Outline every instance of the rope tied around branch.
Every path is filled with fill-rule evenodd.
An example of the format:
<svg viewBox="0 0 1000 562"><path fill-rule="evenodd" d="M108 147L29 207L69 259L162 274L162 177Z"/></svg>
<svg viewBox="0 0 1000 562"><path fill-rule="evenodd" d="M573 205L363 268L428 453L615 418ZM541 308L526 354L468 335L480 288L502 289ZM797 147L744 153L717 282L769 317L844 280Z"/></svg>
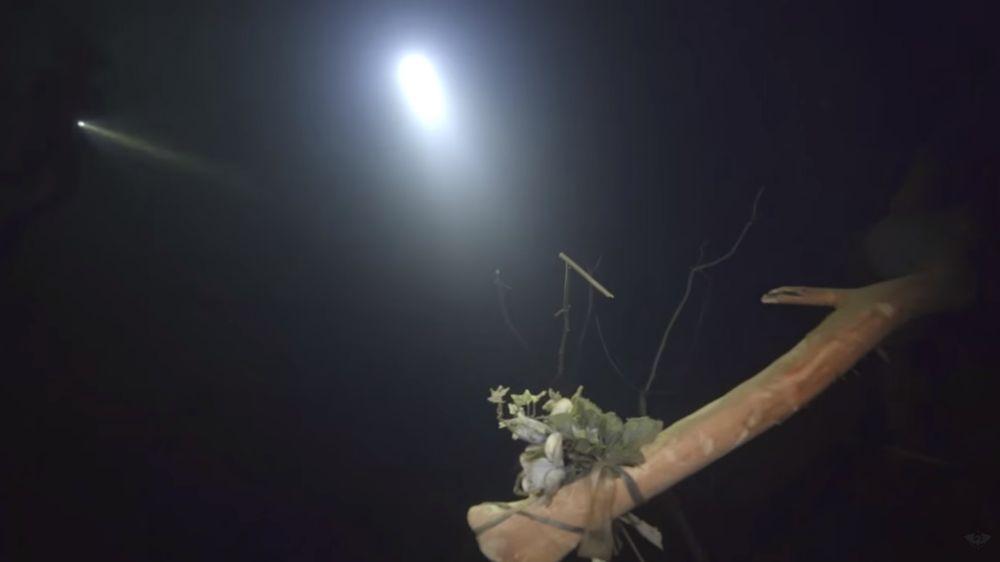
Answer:
<svg viewBox="0 0 1000 562"><path fill-rule="evenodd" d="M637 507L646 501L635 481L621 466L602 463L592 471L591 506L584 526L572 525L550 517L530 512L528 508L545 500L539 497L533 498L528 504L518 507L509 502L492 502L488 504L504 510L503 514L488 522L473 528L473 533L478 536L517 515L559 530L581 535L577 553L580 557L607 560L618 553L620 545L618 538L624 536L636 555L642 560L637 548L626 530L626 525L631 525L645 538L662 551L662 536L658 529L631 513L615 517L610 515L614 499L615 488L611 480L621 477L632 500Z"/></svg>

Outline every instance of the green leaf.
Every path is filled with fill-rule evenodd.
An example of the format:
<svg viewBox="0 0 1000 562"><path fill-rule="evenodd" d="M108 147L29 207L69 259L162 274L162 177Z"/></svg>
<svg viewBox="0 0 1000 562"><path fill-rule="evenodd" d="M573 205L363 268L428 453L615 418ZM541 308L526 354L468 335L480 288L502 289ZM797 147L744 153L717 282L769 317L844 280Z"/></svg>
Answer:
<svg viewBox="0 0 1000 562"><path fill-rule="evenodd" d="M499 404L503 403L505 396L509 390L509 387L498 386L496 389L490 389L490 396L487 401L491 403Z"/></svg>
<svg viewBox="0 0 1000 562"><path fill-rule="evenodd" d="M524 407L530 404L537 403L546 393L546 391L542 391L537 395L532 394L527 388L522 394L511 396L512 401L519 406Z"/></svg>
<svg viewBox="0 0 1000 562"><path fill-rule="evenodd" d="M599 433L602 425L601 417L605 414L594 403L578 394L572 398L573 406L573 413L579 426L585 430L593 429Z"/></svg>
<svg viewBox="0 0 1000 562"><path fill-rule="evenodd" d="M608 464L626 466L634 466L643 463L645 459L640 450L625 446L620 444L610 448L606 453L604 459Z"/></svg>
<svg viewBox="0 0 1000 562"><path fill-rule="evenodd" d="M562 434L564 438L573 438L574 436L573 430L574 416L572 413L562 413L548 416L547 419L549 425L555 430Z"/></svg>
<svg viewBox="0 0 1000 562"><path fill-rule="evenodd" d="M591 416L603 414L602 410L591 401L576 393L571 399L573 403L575 412L578 412L578 415L583 416Z"/></svg>
<svg viewBox="0 0 1000 562"><path fill-rule="evenodd" d="M630 447L638 449L653 441L663 428L663 422L646 417L640 417L638 418L630 418L625 422L622 434L622 439L623 443Z"/></svg>
<svg viewBox="0 0 1000 562"><path fill-rule="evenodd" d="M595 453L595 445L585 439L582 439L574 441L573 446L573 450L581 454L588 455Z"/></svg>
<svg viewBox="0 0 1000 562"><path fill-rule="evenodd" d="M543 411L550 412L555 405L562 397L560 393L552 389L548 389L548 396L549 398L543 406Z"/></svg>
<svg viewBox="0 0 1000 562"><path fill-rule="evenodd" d="M609 444L606 461L613 464L632 466L643 463L645 459L641 452L641 447L653 441L662 428L662 422L646 417L631 418L625 422L619 441Z"/></svg>
<svg viewBox="0 0 1000 562"><path fill-rule="evenodd" d="M598 419L599 427L599 433L601 441L607 446L613 445L620 441L623 428L623 421L613 412L606 412Z"/></svg>

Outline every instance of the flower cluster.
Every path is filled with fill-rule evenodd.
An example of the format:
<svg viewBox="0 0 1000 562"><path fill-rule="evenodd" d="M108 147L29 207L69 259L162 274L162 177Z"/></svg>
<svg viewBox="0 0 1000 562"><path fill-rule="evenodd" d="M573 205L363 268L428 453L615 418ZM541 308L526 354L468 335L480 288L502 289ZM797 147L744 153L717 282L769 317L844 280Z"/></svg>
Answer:
<svg viewBox="0 0 1000 562"><path fill-rule="evenodd" d="M571 397L564 397L553 389L534 394L527 390L522 393L508 396L509 388L500 386L491 390L488 401L497 405L497 416L500 427L510 430L513 439L528 443L520 458L522 470L517 479L514 492L521 495L543 495L549 499L561 485L571 482L591 471L597 462L612 465L633 466L644 461L640 448L654 439L662 428L662 423L646 417L631 418L624 422L613 412L604 412L593 403L582 396L582 386Z"/></svg>

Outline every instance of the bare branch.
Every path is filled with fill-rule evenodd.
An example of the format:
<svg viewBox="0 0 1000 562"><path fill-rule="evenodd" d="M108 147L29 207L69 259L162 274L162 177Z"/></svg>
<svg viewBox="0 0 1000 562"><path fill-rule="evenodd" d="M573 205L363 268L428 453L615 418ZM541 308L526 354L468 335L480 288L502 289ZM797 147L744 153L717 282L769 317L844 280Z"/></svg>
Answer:
<svg viewBox="0 0 1000 562"><path fill-rule="evenodd" d="M636 392L641 392L641 388L626 377L614 359L610 351L604 336L599 320L599 316L595 315L594 317L599 339L606 358L614 371L630 389ZM661 391L657 392L651 391L647 394L654 395L673 395L677 393L668 391Z"/></svg>
<svg viewBox="0 0 1000 562"><path fill-rule="evenodd" d="M645 562L644 558L639 551L637 546L631 537L627 528L623 527L621 533L625 538L639 562Z"/></svg>
<svg viewBox="0 0 1000 562"><path fill-rule="evenodd" d="M581 329L581 333L578 339L578 346L579 350L582 350L583 343L587 332L592 314L594 290L594 286L590 285L588 288L588 299L587 308L584 321ZM588 273L591 275L597 270L600 264L602 258L600 255L593 266L589 269Z"/></svg>
<svg viewBox="0 0 1000 562"><path fill-rule="evenodd" d="M752 206L751 215L749 219L745 224L740 234L728 252L716 259L698 266L693 269L698 270L708 269L725 261L732 257L745 237L755 220L759 201L764 189L762 186L755 196Z"/></svg>
<svg viewBox="0 0 1000 562"><path fill-rule="evenodd" d="M614 360L610 352L604 337L600 322L599 317L595 317L595 324L600 342L604 351L606 358L616 374L621 378L623 382L636 392L641 392L641 389L629 380L623 373Z"/></svg>
<svg viewBox="0 0 1000 562"><path fill-rule="evenodd" d="M763 186L757 193L754 199L750 217L744 226L740 234L727 252L716 259L703 263L698 263L690 269L687 278L685 290L665 329L653 361L649 376L639 396L639 413L644 417L647 413L646 398L652 385L655 380L658 368L669 337L690 295L695 274L720 264L734 255L756 218L758 203L764 190Z"/></svg>
<svg viewBox="0 0 1000 562"><path fill-rule="evenodd" d="M904 449L898 446L890 446L886 448L887 452L897 455L902 458L942 467L953 468L957 466L956 463L951 462L920 453Z"/></svg>
<svg viewBox="0 0 1000 562"><path fill-rule="evenodd" d="M563 374L565 370L566 343L569 335L570 329L570 261L566 261L564 272L563 298L562 307L556 314L561 314L563 318L563 330L559 347L557 361L557 370L550 386L554 386L556 382ZM564 255L560 253L560 258Z"/></svg>
<svg viewBox="0 0 1000 562"><path fill-rule="evenodd" d="M513 323L510 317L506 300L506 294L512 288L502 282L500 276L500 270L498 267L495 271L494 284L497 289L498 303L504 322L517 341L526 352L531 356L531 350L522 336Z"/></svg>

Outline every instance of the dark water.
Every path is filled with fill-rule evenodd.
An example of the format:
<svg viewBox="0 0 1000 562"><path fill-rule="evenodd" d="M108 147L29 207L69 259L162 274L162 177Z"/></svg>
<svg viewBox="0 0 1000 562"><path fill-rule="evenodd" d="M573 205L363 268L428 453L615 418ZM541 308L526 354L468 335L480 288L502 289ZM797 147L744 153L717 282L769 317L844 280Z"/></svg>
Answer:
<svg viewBox="0 0 1000 562"><path fill-rule="evenodd" d="M4 235L0 259L5 438L0 506L0 559L51 560L69 555L112 560L481 560L463 517L470 504L510 497L519 449L497 426L486 398L490 386L546 388L555 364L562 285L560 251L591 265L617 298L595 305L610 348L631 384L640 384L703 240L711 257L723 253L744 225L755 193L764 186L757 219L733 258L699 279L668 348L649 411L669 423L728 390L777 357L821 318L820 311L762 308L758 295L783 284L856 286L961 245L951 210L967 209L972 232L968 249L981 289L972 307L911 325L884 345L890 364L871 356L797 416L676 487L687 520L711 560L988 559L1000 544L996 450L996 132L997 56L988 19L977 5L922 9L907 3L679 3L596 9L567 5L391 6L106 2L87 7L23 5L4 20L7 117L4 136ZM400 109L389 68L396 50L422 40L434 46L465 119L464 151L429 150ZM636 396L608 367L592 326L578 347L587 292L575 284L569 369L559 387L585 385L589 397L625 416L636 414ZM73 124L81 116L239 170L239 181L225 184L150 161L80 133ZM666 552L646 559L694 559L668 503L656 499L639 512L664 531ZM510 287L509 314L533 350L525 354L503 323L492 278L497 267ZM976 548L963 538L972 532L996 537Z"/></svg>

